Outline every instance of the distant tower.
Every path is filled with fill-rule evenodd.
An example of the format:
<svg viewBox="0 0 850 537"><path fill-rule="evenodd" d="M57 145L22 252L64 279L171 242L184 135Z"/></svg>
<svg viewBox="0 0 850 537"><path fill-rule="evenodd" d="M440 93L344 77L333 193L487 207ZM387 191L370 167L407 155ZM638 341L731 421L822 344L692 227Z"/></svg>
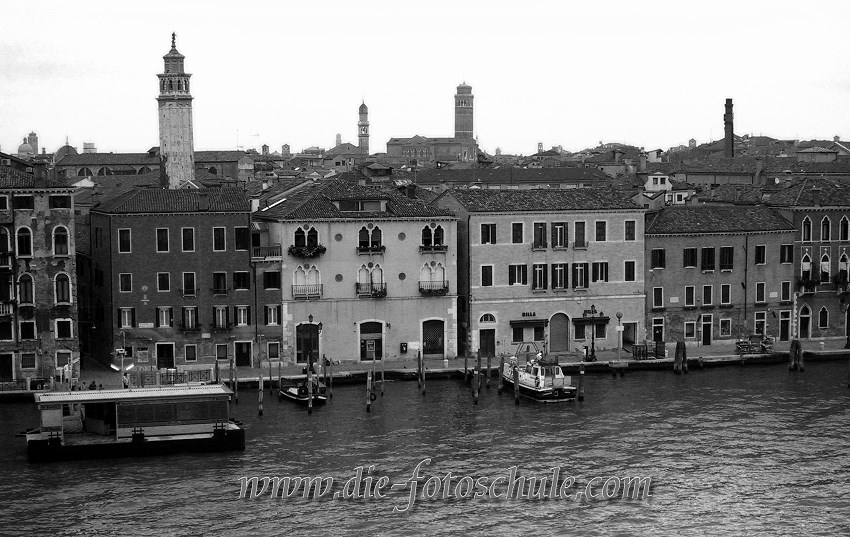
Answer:
<svg viewBox="0 0 850 537"><path fill-rule="evenodd" d="M194 178L193 122L192 117L192 97L189 91L189 80L191 75L184 72L184 56L176 50L176 36L173 32L171 49L164 57L164 73L159 74L160 95L157 99L159 108L160 152L161 170L169 188L174 188Z"/></svg>
<svg viewBox="0 0 850 537"><path fill-rule="evenodd" d="M472 93L472 88L464 82L457 87L457 92L455 96L455 139L464 139L473 140L473 103L474 97Z"/></svg>
<svg viewBox="0 0 850 537"><path fill-rule="evenodd" d="M339 134L336 134L335 143L335 147L341 145L341 134L337 133Z"/></svg>
<svg viewBox="0 0 850 537"><path fill-rule="evenodd" d="M498 156L502 155L501 154L501 148L499 147L497 147L495 151L495 155Z"/></svg>
<svg viewBox="0 0 850 537"><path fill-rule="evenodd" d="M30 132L27 139L27 143L31 146L34 154L38 154L39 152L38 138L35 132Z"/></svg>
<svg viewBox="0 0 850 537"><path fill-rule="evenodd" d="M696 140L693 138L691 138L688 143L688 145L689 149L693 149L696 148Z"/></svg>
<svg viewBox="0 0 850 537"><path fill-rule="evenodd" d="M261 147L262 155L266 156L269 155L269 147L267 144L263 144Z"/></svg>
<svg viewBox="0 0 850 537"><path fill-rule="evenodd" d="M542 142L538 142L537 151L538 153L543 152L543 144Z"/></svg>
<svg viewBox="0 0 850 537"><path fill-rule="evenodd" d="M282 156L289 157L290 155L290 148L289 144L283 144L282 146L282 150L281 152Z"/></svg>
<svg viewBox="0 0 850 537"><path fill-rule="evenodd" d="M724 124L725 128L724 149L724 157L734 157L734 145L733 122L733 106L731 98L727 98L725 104Z"/></svg>
<svg viewBox="0 0 850 537"><path fill-rule="evenodd" d="M360 149L363 154L368 155L369 153L369 132L368 109L364 100L359 108L358 134L359 146Z"/></svg>

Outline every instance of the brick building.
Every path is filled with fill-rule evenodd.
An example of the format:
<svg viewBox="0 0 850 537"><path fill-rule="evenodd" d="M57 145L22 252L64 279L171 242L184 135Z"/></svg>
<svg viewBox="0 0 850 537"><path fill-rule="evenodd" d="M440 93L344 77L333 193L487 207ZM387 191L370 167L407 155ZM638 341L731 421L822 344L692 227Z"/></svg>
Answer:
<svg viewBox="0 0 850 537"><path fill-rule="evenodd" d="M458 215L458 267L461 333L468 340L465 349L491 355L512 352L516 343L532 340L552 353L567 353L583 347L615 348L619 345L617 325L623 323L623 341L626 345L643 339L644 297L643 275L644 243L643 239L644 211L617 191L610 189L585 188L566 190L516 190L451 189L442 194L434 203ZM584 312L593 308L598 312L592 317L585 317Z"/></svg>
<svg viewBox="0 0 850 537"><path fill-rule="evenodd" d="M669 207L648 217L645 236L646 250L646 325L653 341L682 341L702 345L732 342L751 333L766 333L784 341L790 340L792 326L794 265L792 256L794 237L791 223L774 210L761 206L690 206L686 207Z"/></svg>

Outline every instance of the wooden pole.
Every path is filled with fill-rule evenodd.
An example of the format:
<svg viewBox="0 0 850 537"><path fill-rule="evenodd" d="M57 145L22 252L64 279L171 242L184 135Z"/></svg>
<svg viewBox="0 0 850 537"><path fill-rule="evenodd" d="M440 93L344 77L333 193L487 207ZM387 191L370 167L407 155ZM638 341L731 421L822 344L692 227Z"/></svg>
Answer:
<svg viewBox="0 0 850 537"><path fill-rule="evenodd" d="M323 381L325 386L327 389L328 383L328 362L324 354L322 356Z"/></svg>
<svg viewBox="0 0 850 537"><path fill-rule="evenodd" d="M476 368L473 374L472 390L473 396L473 401L477 406L478 400L479 390L480 372L479 368Z"/></svg>
<svg viewBox="0 0 850 537"><path fill-rule="evenodd" d="M332 398L333 396L333 380L332 365L332 361L328 361L329 367L329 398L333 399Z"/></svg>
<svg viewBox="0 0 850 537"><path fill-rule="evenodd" d="M463 374L464 382L467 383L469 382L468 373L468 349L467 351L464 355L464 372Z"/></svg>
<svg viewBox="0 0 850 537"><path fill-rule="evenodd" d="M504 377L503 373L504 367L504 356L500 356L500 362L498 374L498 393L501 394L503 390L504 384Z"/></svg>
<svg viewBox="0 0 850 537"><path fill-rule="evenodd" d="M385 363L383 359L381 361L381 396L385 395L384 394L385 374Z"/></svg>
<svg viewBox="0 0 850 537"><path fill-rule="evenodd" d="M426 387L426 376L425 378L426 371L424 359L424 356L421 356L421 364L422 386L422 395L424 396L426 392L425 385Z"/></svg>
<svg viewBox="0 0 850 537"><path fill-rule="evenodd" d="M371 371L367 371L366 388L366 408L369 413L371 409L371 399L372 391L371 387L372 381L372 375Z"/></svg>
<svg viewBox="0 0 850 537"><path fill-rule="evenodd" d="M683 340L682 345L682 370L684 374L688 374L688 364L687 351L687 347ZM621 370L621 375L622 373L625 370Z"/></svg>
<svg viewBox="0 0 850 537"><path fill-rule="evenodd" d="M800 372L804 372L804 356L803 351L802 344L800 341L798 348L797 354L798 360L798 368Z"/></svg>
<svg viewBox="0 0 850 537"><path fill-rule="evenodd" d="M422 387L422 369L421 352L417 350L417 374L418 388L421 389Z"/></svg>
<svg viewBox="0 0 850 537"><path fill-rule="evenodd" d="M263 378L261 373L259 377L258 388L258 412L259 416L263 416L263 399L264 393ZM271 376L270 378L270 385L271 383Z"/></svg>
<svg viewBox="0 0 850 537"><path fill-rule="evenodd" d="M232 358L229 364L230 365L229 370L229 385L232 390L234 386L234 376L233 361Z"/></svg>
<svg viewBox="0 0 850 537"><path fill-rule="evenodd" d="M218 384L220 383L220 372L218 360L216 359L214 366L214 375L215 383ZM144 376L143 372L139 372L141 373L140 375L142 379L142 387L144 387Z"/></svg>
<svg viewBox="0 0 850 537"><path fill-rule="evenodd" d="M790 344L789 351L789 371L795 370L796 366L796 353L799 343L798 339L793 339Z"/></svg>
<svg viewBox="0 0 850 537"><path fill-rule="evenodd" d="M237 405L239 401L238 396L238 370L235 363L235 358L234 360L234 369L233 367L234 375L234 394L235 402Z"/></svg>
<svg viewBox="0 0 850 537"><path fill-rule="evenodd" d="M580 401L584 400L584 377L585 373L584 368L584 364L580 364L579 369L579 377L578 396L578 400Z"/></svg>
<svg viewBox="0 0 850 537"><path fill-rule="evenodd" d="M308 403L308 414L312 414L313 404L313 381L312 368L308 364L307 373L307 381Z"/></svg>
<svg viewBox="0 0 850 537"><path fill-rule="evenodd" d="M488 352L488 354L486 362L487 371L486 369L486 388L488 389L490 388L491 368L491 357Z"/></svg>
<svg viewBox="0 0 850 537"><path fill-rule="evenodd" d="M270 396L273 392L273 381L272 383L273 376L272 363L270 359L269 362L269 388Z"/></svg>
<svg viewBox="0 0 850 537"><path fill-rule="evenodd" d="M519 394L520 396L519 387L519 370L517 365L515 365L512 372L513 376L514 392L515 404L519 406Z"/></svg>
<svg viewBox="0 0 850 537"><path fill-rule="evenodd" d="M282 368L282 363L279 359L278 364L278 381L277 385L279 391L281 386Z"/></svg>

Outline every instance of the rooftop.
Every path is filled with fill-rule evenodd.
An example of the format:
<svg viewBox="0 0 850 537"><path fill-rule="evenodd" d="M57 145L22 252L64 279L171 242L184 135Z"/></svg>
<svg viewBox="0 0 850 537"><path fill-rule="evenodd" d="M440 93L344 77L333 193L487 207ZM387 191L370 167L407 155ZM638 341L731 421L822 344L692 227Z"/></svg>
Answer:
<svg viewBox="0 0 850 537"><path fill-rule="evenodd" d="M544 212L578 210L629 210L642 209L621 190L606 187L600 188L553 189L525 189L513 190L491 189L450 189L440 196L452 196L470 212Z"/></svg>
<svg viewBox="0 0 850 537"><path fill-rule="evenodd" d="M719 206L701 205L697 206L667 207L660 211L651 222L645 232L646 235L685 235L723 233L743 233L777 231L794 231L793 225L776 211L765 206Z"/></svg>
<svg viewBox="0 0 850 537"><path fill-rule="evenodd" d="M100 204L94 210L99 212L115 214L209 212L249 212L250 206L244 191L240 188L212 188L200 190L192 189L177 189L135 188Z"/></svg>

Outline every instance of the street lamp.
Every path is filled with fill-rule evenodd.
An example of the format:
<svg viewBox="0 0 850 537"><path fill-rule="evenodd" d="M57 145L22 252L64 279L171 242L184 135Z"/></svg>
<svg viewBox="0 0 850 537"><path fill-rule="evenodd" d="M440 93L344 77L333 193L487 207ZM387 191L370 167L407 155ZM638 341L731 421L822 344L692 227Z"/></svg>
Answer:
<svg viewBox="0 0 850 537"><path fill-rule="evenodd" d="M589 361L596 362L595 347L596 320L604 315L601 311L597 312L595 305L591 305L592 308L584 310L583 315L584 319L590 319L592 338L590 358Z"/></svg>

